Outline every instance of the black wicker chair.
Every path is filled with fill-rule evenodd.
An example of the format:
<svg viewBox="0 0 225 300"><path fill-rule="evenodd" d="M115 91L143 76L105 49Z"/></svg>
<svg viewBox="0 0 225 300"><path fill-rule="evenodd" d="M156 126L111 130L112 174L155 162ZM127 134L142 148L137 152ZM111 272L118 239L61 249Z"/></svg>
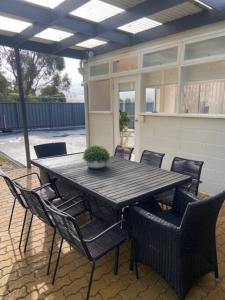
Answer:
<svg viewBox="0 0 225 300"><path fill-rule="evenodd" d="M56 207L61 211L66 211L69 215L73 216L77 216L87 211L86 200L80 198L80 196L64 201L62 199L58 199L52 202L49 201L40 197L40 191L46 187L46 184L42 186L35 190L29 190L17 184L17 186L26 202L31 212L31 217L28 229L25 245L24 252L26 249L30 233L30 231L33 219L33 215L37 217L46 224L53 228L53 234L50 253L47 271L48 275L50 271L51 260L56 232L56 230L54 222L47 212L46 207L46 203L50 204Z"/></svg>
<svg viewBox="0 0 225 300"><path fill-rule="evenodd" d="M183 189L196 196L197 196L199 187L200 182L201 183L200 179L202 168L204 163L203 161L199 161L187 159L179 157L175 157L173 160L171 167L171 171L177 172L186 175L190 176L192 179L191 183L188 183L182 186ZM175 190L173 189L160 194L156 196L156 199L161 203L167 206L171 207L174 195Z"/></svg>
<svg viewBox="0 0 225 300"><path fill-rule="evenodd" d="M119 145L118 145L115 150L114 157L120 158L128 160L130 160L132 153L134 149L134 148L127 147L123 147Z"/></svg>
<svg viewBox="0 0 225 300"><path fill-rule="evenodd" d="M159 153L147 150L144 150L142 153L141 160L140 158L140 163L143 163L152 166L152 167L161 168L162 162L165 155L165 153Z"/></svg>
<svg viewBox="0 0 225 300"><path fill-rule="evenodd" d="M37 156L37 158L43 158L47 157L63 155L67 154L67 152L66 143L62 142L57 142L59 143L51 143L36 145L34 147L35 152Z"/></svg>
<svg viewBox="0 0 225 300"><path fill-rule="evenodd" d="M67 154L66 142L59 142L57 143L49 143L45 144L35 145L34 148L37 158L43 158L56 156L65 155ZM49 182L54 183L57 187L61 195L63 195L63 194L67 197L71 197L78 196L80 192L80 191L76 190L73 186L67 183L66 183L54 175L50 173L43 170L40 170L40 175L43 183L47 183Z"/></svg>
<svg viewBox="0 0 225 300"><path fill-rule="evenodd" d="M120 245L127 239L127 235L120 227L122 221L117 222L109 226L108 223L98 219L93 219L88 223L80 227L77 222L76 219L70 216L66 213L51 207L49 211L62 238L59 251L52 283L54 283L59 262L62 245L64 240L65 240L75 249L86 255L88 259L92 262L92 267L91 274L89 282L87 295L86 299L90 299L89 298L95 267L96 261L113 249L116 249L115 264L114 268L114 272L116 275L118 271L119 249Z"/></svg>
<svg viewBox="0 0 225 300"><path fill-rule="evenodd" d="M206 200L199 200L181 190L176 190L172 209L168 210L162 210L154 214L141 208L136 206L130 209L130 214L131 230L134 242L136 269L139 262L149 265L155 270L160 273L176 292L180 299L184 299L187 292L198 279L205 274L212 271L215 273L215 277L218 278L218 272L216 246L215 231L216 223L219 212L225 198L225 191L217 195Z"/></svg>
<svg viewBox="0 0 225 300"><path fill-rule="evenodd" d="M19 191L17 187L16 186L16 182L22 179L27 178L36 177L39 184L42 185L41 179L37 173L34 172L29 174L12 179L7 176L3 173L0 174L0 175L4 180L8 187L14 199L12 208L9 222L8 227L8 231L10 231L11 224L15 206L16 202L17 201L25 210L25 212L23 222L20 239L19 244L19 249L21 246L21 244L23 236L24 228L27 216L28 208L29 208L26 201ZM40 196L44 198L45 199L52 201L54 199L58 197L58 192L54 185L49 185L44 187L43 186L42 190L39 190Z"/></svg>

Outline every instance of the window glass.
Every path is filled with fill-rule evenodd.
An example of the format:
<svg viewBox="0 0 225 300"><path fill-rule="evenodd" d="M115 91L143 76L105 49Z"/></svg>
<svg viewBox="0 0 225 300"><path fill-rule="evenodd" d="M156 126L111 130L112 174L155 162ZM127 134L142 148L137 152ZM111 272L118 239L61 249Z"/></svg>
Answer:
<svg viewBox="0 0 225 300"><path fill-rule="evenodd" d="M178 69L170 69L164 71L148 73L142 75L142 83L141 87L142 99L142 108L144 112L161 113L176 113L176 105L178 94Z"/></svg>
<svg viewBox="0 0 225 300"><path fill-rule="evenodd" d="M134 70L138 68L138 58L137 56L133 56L133 57L124 58L113 61L113 71L114 73L119 72Z"/></svg>
<svg viewBox="0 0 225 300"><path fill-rule="evenodd" d="M183 113L221 114L225 114L225 61L223 62L217 62L186 67L183 70L183 77L184 81L183 88L183 99L181 109Z"/></svg>
<svg viewBox="0 0 225 300"><path fill-rule="evenodd" d="M110 80L100 80L96 81L90 81L89 84L89 110L92 111L111 111L110 89Z"/></svg>
<svg viewBox="0 0 225 300"><path fill-rule="evenodd" d="M178 51L177 47L172 47L174 48L171 48L155 52L149 53L147 53L143 55L143 67L151 67L160 65L167 64L175 63L177 60Z"/></svg>
<svg viewBox="0 0 225 300"><path fill-rule="evenodd" d="M128 114L128 116L130 120L128 127L130 129L134 129L135 109L135 83L133 82L125 82L119 84L119 91L120 109L121 111L129 113Z"/></svg>
<svg viewBox="0 0 225 300"><path fill-rule="evenodd" d="M219 37L194 43L193 43L186 45L185 50L185 60L192 59L214 56L219 55L224 55L225 53L225 36L221 37Z"/></svg>
<svg viewBox="0 0 225 300"><path fill-rule="evenodd" d="M90 76L97 76L104 75L109 73L109 63L105 63L103 64L95 65L90 67Z"/></svg>

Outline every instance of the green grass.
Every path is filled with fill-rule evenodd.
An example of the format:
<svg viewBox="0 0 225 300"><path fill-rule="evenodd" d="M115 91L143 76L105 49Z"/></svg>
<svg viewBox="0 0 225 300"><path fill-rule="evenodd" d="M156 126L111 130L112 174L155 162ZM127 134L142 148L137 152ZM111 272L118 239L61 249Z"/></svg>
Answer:
<svg viewBox="0 0 225 300"><path fill-rule="evenodd" d="M5 158L0 154L0 165L1 165L6 162Z"/></svg>

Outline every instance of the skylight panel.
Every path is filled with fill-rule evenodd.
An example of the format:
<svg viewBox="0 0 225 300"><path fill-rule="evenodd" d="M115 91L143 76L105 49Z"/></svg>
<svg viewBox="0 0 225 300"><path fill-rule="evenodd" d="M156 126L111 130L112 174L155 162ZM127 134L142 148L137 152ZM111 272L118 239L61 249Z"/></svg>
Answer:
<svg viewBox="0 0 225 300"><path fill-rule="evenodd" d="M72 12L70 13L73 15L82 18L92 21L96 22L100 22L111 17L124 11L124 9L118 7L104 2L99 0L92 0L78 8Z"/></svg>
<svg viewBox="0 0 225 300"><path fill-rule="evenodd" d="M8 31L10 32L19 33L21 32L28 27L32 25L32 23L27 22L11 18L3 16L0 16L0 30Z"/></svg>
<svg viewBox="0 0 225 300"><path fill-rule="evenodd" d="M47 40L54 41L58 42L73 35L72 33L67 32L51 28L49 28L41 32L36 35L35 36L35 37Z"/></svg>
<svg viewBox="0 0 225 300"><path fill-rule="evenodd" d="M139 19L124 25L117 28L118 29L134 34L138 33L142 31L146 30L162 25L162 23L152 20L149 18L144 17L144 18Z"/></svg>
<svg viewBox="0 0 225 300"><path fill-rule="evenodd" d="M64 1L65 0L23 0L34 4L35 4L46 7L53 9Z"/></svg>
<svg viewBox="0 0 225 300"><path fill-rule="evenodd" d="M87 40L82 42L76 45L77 46L87 48L92 48L102 45L106 44L107 42L102 40L94 39L89 39Z"/></svg>
<svg viewBox="0 0 225 300"><path fill-rule="evenodd" d="M195 2L206 8L211 10L213 8L202 1L198 0L194 0Z"/></svg>

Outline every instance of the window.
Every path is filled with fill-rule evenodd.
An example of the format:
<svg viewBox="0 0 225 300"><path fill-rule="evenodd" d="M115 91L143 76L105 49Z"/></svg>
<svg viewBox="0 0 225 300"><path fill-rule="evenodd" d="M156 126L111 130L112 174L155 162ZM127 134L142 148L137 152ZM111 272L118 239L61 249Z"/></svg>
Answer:
<svg viewBox="0 0 225 300"><path fill-rule="evenodd" d="M111 107L110 88L110 80L100 80L96 81L90 81L89 84L89 111L111 111Z"/></svg>
<svg viewBox="0 0 225 300"><path fill-rule="evenodd" d="M109 73L109 63L102 63L104 64L95 65L90 67L90 76L97 76L104 75Z"/></svg>
<svg viewBox="0 0 225 300"><path fill-rule="evenodd" d="M152 87L148 88L148 86L145 90L146 94L145 93L146 105L145 111L148 112L157 112L159 108L158 105L160 97L160 89L158 88L154 88Z"/></svg>
<svg viewBox="0 0 225 300"><path fill-rule="evenodd" d="M147 53L143 55L143 67L150 67L167 64L176 63L177 61L178 50L177 47L172 47L174 48L171 48L154 52L150 53Z"/></svg>
<svg viewBox="0 0 225 300"><path fill-rule="evenodd" d="M142 75L142 85L141 90L143 102L142 100L142 111L146 112L161 113L176 113L176 105L178 94L178 69L170 69L168 70L149 73Z"/></svg>
<svg viewBox="0 0 225 300"><path fill-rule="evenodd" d="M185 50L185 60L201 58L207 57L220 55L224 55L225 53L225 36L221 37L219 37L194 43L188 44L186 45Z"/></svg>
<svg viewBox="0 0 225 300"><path fill-rule="evenodd" d="M186 113L216 114L225 114L225 61L221 62L216 62L186 67L183 70L183 99L181 108L181 112Z"/></svg>
<svg viewBox="0 0 225 300"><path fill-rule="evenodd" d="M129 71L134 70L138 68L138 58L137 56L133 56L133 57L124 58L113 61L113 72L116 73L116 72Z"/></svg>

